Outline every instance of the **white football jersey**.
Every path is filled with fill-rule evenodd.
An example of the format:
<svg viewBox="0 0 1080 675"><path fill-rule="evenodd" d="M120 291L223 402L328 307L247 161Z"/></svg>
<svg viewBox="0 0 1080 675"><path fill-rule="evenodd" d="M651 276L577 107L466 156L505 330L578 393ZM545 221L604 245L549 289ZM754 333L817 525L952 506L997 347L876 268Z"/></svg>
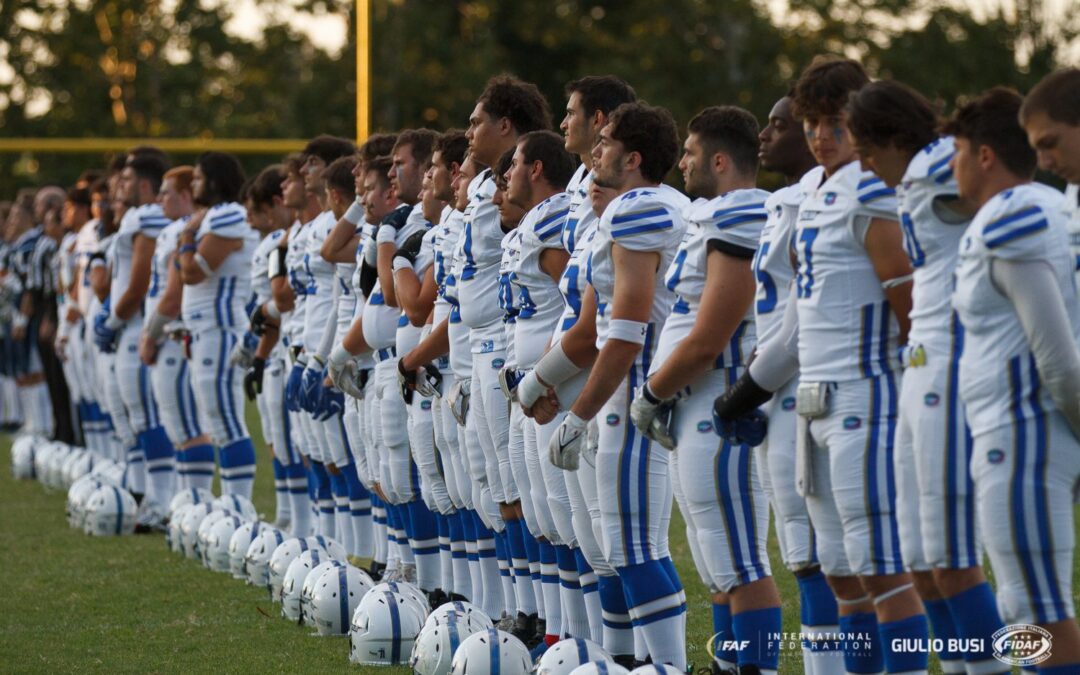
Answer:
<svg viewBox="0 0 1080 675"><path fill-rule="evenodd" d="M289 283L294 293L293 308L286 319L283 315L284 338L288 340L288 346L303 346L303 333L305 324L306 304L306 296L310 281L304 265L304 257L310 225L297 221L289 228L285 260L286 269Z"/></svg>
<svg viewBox="0 0 1080 675"><path fill-rule="evenodd" d="M1008 423L1032 418L1055 407L1048 393L1040 384L1030 346L1010 301L993 286L990 267L993 260L1043 261L1052 268L1060 286L1075 336L1080 337L1080 306L1074 281L1075 260L1069 248L1061 193L1045 185L1031 183L1000 192L981 207L961 241L955 288L952 300L963 325L963 348L960 364L960 387L972 433L978 435Z"/></svg>
<svg viewBox="0 0 1080 675"><path fill-rule="evenodd" d="M666 185L635 189L617 196L606 208L599 221L596 235L592 242L587 277L597 294L597 348L601 349L606 341L615 286L615 271L612 257L613 245L618 244L628 250L643 252L655 252L660 254L652 303L643 349L636 358L637 363L647 368L652 358L658 333L669 313L674 300L674 293L665 285L664 274L673 260L687 228L683 213L690 203L690 199L677 190Z"/></svg>
<svg viewBox="0 0 1080 675"><path fill-rule="evenodd" d="M77 269L81 277L76 293L78 307L83 316L89 318L89 313L94 293L90 285L89 273L91 256L100 249L99 230L100 221L92 218L79 229L75 245L75 253Z"/></svg>
<svg viewBox="0 0 1080 675"><path fill-rule="evenodd" d="M305 228L309 231L305 239L303 255L303 266L308 282L307 289L303 343L314 351L322 341L334 302L334 288L337 283L336 270L334 265L323 258L320 251L322 244L336 224L336 219L332 211L327 210L321 213Z"/></svg>
<svg viewBox="0 0 1080 675"><path fill-rule="evenodd" d="M1066 187L1063 206L1067 219L1067 227L1071 251L1073 255L1076 273L1076 281L1080 287L1080 185L1071 184Z"/></svg>
<svg viewBox="0 0 1080 675"><path fill-rule="evenodd" d="M562 293L553 278L540 268L540 258L545 250L564 248L562 237L564 227L570 212L571 195L565 191L543 201L528 212L520 224L520 254L512 266L510 280L514 286L518 309L514 340L517 368L531 368L543 354L565 307Z"/></svg>
<svg viewBox="0 0 1080 675"><path fill-rule="evenodd" d="M839 169L818 186L808 182L814 177L804 177L805 198L800 206L794 244L799 264L795 287L799 326L799 350L801 379L808 382L842 382L875 376L899 367L897 348L898 325L864 246L867 227L872 218L896 220L896 193L873 173L863 171L857 159Z"/></svg>
<svg viewBox="0 0 1080 675"><path fill-rule="evenodd" d="M599 218L594 211L592 201L588 194L593 179L590 172L583 175L573 190L567 189L571 196L570 209L561 237L563 247L571 254L559 282L559 288L564 300L564 308L555 328L552 342L557 341L577 320L580 315L582 294L588 282L586 278L592 242L595 236Z"/></svg>
<svg viewBox="0 0 1080 675"><path fill-rule="evenodd" d="M498 303L491 300L498 297L499 279L499 267L502 257L501 243L504 235L499 212L491 200L496 189L491 170L486 170L473 179L469 188L470 194L468 204L463 215L463 230L455 254L455 275L458 287L457 292L462 321L472 329L482 329L499 325L502 313Z"/></svg>
<svg viewBox="0 0 1080 675"><path fill-rule="evenodd" d="M896 192L905 247L914 271L913 279L910 342L923 344L938 343L948 351L952 340L952 307L950 299L953 287L953 275L958 259L958 246L969 221L948 223L941 220L934 208L934 200L957 197L958 191L949 162L955 154L953 137L943 137L932 142L913 157Z"/></svg>
<svg viewBox="0 0 1080 675"><path fill-rule="evenodd" d="M376 280L363 309L362 327L365 342L373 349L381 349L395 346L399 321L404 317L400 309L388 306L379 280ZM413 209L411 205L400 204L388 218L395 218L404 223ZM395 239L398 246L404 240L400 238L404 227L399 227ZM374 247L377 251L377 242L369 239L362 244L366 247ZM381 225L376 233L383 228L388 226Z"/></svg>
<svg viewBox="0 0 1080 675"><path fill-rule="evenodd" d="M499 306L503 313L503 326L506 345L506 356L505 363L510 366L518 366L515 344L516 327L521 309L520 300L514 285L514 269L522 253L521 244L522 230L519 226L504 235L502 243L502 257L499 269Z"/></svg>
<svg viewBox="0 0 1080 675"><path fill-rule="evenodd" d="M282 229L273 232L263 237L253 252L251 266L251 277L252 291L255 297L255 301L260 305L269 301L272 297L271 287L268 272L270 255L276 255L276 251L286 231Z"/></svg>
<svg viewBox="0 0 1080 675"><path fill-rule="evenodd" d="M759 349L780 332L796 269L792 264L793 240L799 207L805 197L804 184L820 184L825 170L819 165L808 171L800 181L772 193L766 201L767 220L761 234L753 263L756 286L756 293L754 305L755 327Z"/></svg>
<svg viewBox="0 0 1080 675"><path fill-rule="evenodd" d="M459 377L470 377L472 363L469 327L462 321L459 296L459 288L455 269L458 244L464 228L463 213L455 209L442 220L446 228L442 231L440 248L442 261L441 265L445 271L439 295L449 304L448 317L449 360L452 372Z"/></svg>
<svg viewBox="0 0 1080 675"><path fill-rule="evenodd" d="M258 242L258 233L248 225L245 207L234 202L217 204L209 209L196 234L196 242L210 234L227 239L239 239L244 242L243 247L229 255L208 278L199 283L185 287L182 299L182 310L185 323L193 330L215 327L231 329L247 327L247 315L244 310L251 294L250 264L252 256Z"/></svg>
<svg viewBox="0 0 1080 675"><path fill-rule="evenodd" d="M767 215L764 203L771 193L756 188L734 190L710 200L700 200L686 209L687 231L664 277L665 286L676 296L660 336L655 362L662 363L692 329L696 320L705 286L708 253L711 244L734 255L754 256ZM742 366L753 349L755 342L753 311L751 306L733 334L729 343L716 360L714 368L729 368Z"/></svg>
<svg viewBox="0 0 1080 675"><path fill-rule="evenodd" d="M115 236L111 256L111 275L110 296L115 304L129 287L132 262L134 237L139 234L154 240L170 222L163 214L160 207L156 202L128 209L125 213ZM134 318L140 318L137 314Z"/></svg>
<svg viewBox="0 0 1080 675"><path fill-rule="evenodd" d="M169 259L177 249L179 237L190 217L186 216L171 223L160 231L156 239L154 256L152 262L151 281L144 307L148 316L155 311L161 295L164 293L167 282L169 265Z"/></svg>
<svg viewBox="0 0 1080 675"><path fill-rule="evenodd" d="M395 244L399 248L411 237L418 232L424 232L424 240L412 266L414 271L421 283L427 269L432 263L432 256L429 245L425 252L425 246L430 240L432 229L431 224L423 214L422 204L417 203L412 208L404 227L399 229L395 236ZM403 355L412 350L419 342L424 326L413 326L403 310L399 318L395 341L398 354Z"/></svg>

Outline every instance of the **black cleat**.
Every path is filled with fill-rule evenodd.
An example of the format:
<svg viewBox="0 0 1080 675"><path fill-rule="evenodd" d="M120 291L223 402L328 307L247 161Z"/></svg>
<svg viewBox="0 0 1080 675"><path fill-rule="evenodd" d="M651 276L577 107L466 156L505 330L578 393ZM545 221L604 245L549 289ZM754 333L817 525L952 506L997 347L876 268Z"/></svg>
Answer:
<svg viewBox="0 0 1080 675"><path fill-rule="evenodd" d="M540 633L540 640L537 640L538 632L538 617L536 613L527 615L522 612L518 612L514 625L511 633L525 644L528 649L533 649L539 642L543 641L543 637Z"/></svg>

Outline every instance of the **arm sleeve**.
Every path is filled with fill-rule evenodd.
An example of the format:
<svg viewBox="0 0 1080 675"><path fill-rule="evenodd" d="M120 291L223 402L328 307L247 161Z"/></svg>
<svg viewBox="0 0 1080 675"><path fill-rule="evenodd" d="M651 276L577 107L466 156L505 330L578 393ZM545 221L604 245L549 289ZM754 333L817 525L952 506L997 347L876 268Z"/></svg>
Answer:
<svg viewBox="0 0 1080 675"><path fill-rule="evenodd" d="M1044 262L994 259L991 263L991 279L995 286L1010 300L1017 314L1035 359L1038 373L1058 409L1066 419L1074 435L1080 440L1080 355L1063 298L1051 267Z"/></svg>
<svg viewBox="0 0 1080 675"><path fill-rule="evenodd" d="M764 345L749 366L750 375L762 388L773 392L777 391L798 374L799 365L798 342L798 319L796 301L792 294L786 305L780 332Z"/></svg>

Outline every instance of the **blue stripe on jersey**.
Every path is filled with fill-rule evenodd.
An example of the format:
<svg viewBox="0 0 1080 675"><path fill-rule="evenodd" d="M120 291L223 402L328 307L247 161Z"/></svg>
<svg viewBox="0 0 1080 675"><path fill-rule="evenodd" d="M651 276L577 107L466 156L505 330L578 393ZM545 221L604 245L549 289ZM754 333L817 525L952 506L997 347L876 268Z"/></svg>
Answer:
<svg viewBox="0 0 1080 675"><path fill-rule="evenodd" d="M170 222L167 218L161 217L144 217L139 220L139 228L143 230L160 230L170 224Z"/></svg>
<svg viewBox="0 0 1080 675"><path fill-rule="evenodd" d="M864 204L879 198L895 195L895 191L891 188L885 187L865 193L859 194L858 198L859 202Z"/></svg>
<svg viewBox="0 0 1080 675"><path fill-rule="evenodd" d="M221 303L223 295L225 278L219 278L217 288L214 304L215 308L215 317L217 326L222 326L222 312Z"/></svg>
<svg viewBox="0 0 1080 675"><path fill-rule="evenodd" d="M569 217L564 225L563 231L565 235L565 248L568 253L573 253L575 249L577 228L579 222L578 218Z"/></svg>
<svg viewBox="0 0 1080 675"><path fill-rule="evenodd" d="M725 229L742 223L758 221L765 221L768 215L763 211L756 211L734 216L717 221L713 224L719 229Z"/></svg>
<svg viewBox="0 0 1080 675"><path fill-rule="evenodd" d="M227 320L227 327L234 327L233 302L237 281L237 277L234 276L229 278L227 295L225 299L225 305Z"/></svg>
<svg viewBox="0 0 1080 675"><path fill-rule="evenodd" d="M618 225L646 219L666 216L668 212L662 206L650 209L614 216L611 220L611 225Z"/></svg>
<svg viewBox="0 0 1080 675"><path fill-rule="evenodd" d="M243 214L237 213L232 213L211 220L210 229L213 230L226 227L244 222L245 218Z"/></svg>
<svg viewBox="0 0 1080 675"><path fill-rule="evenodd" d="M382 292L377 292L372 294L368 300L368 304L375 306L385 305L385 298Z"/></svg>
<svg viewBox="0 0 1080 675"><path fill-rule="evenodd" d="M1005 244L1046 229L1048 228L1048 222L1045 218L1032 223L1006 231L996 237L987 239L985 241L986 246L991 249L999 247Z"/></svg>
<svg viewBox="0 0 1080 675"><path fill-rule="evenodd" d="M1033 216L1041 215L1041 208L1038 206L1031 206L1011 213L1001 217L984 226L983 233L985 235L1006 225Z"/></svg>
<svg viewBox="0 0 1080 675"><path fill-rule="evenodd" d="M947 182L954 177L954 171L950 168L943 171L934 177L934 181L939 184L943 184Z"/></svg>
<svg viewBox="0 0 1080 675"><path fill-rule="evenodd" d="M545 241L562 230L562 225L559 221L564 218L569 212L569 208L555 212L534 226L534 231L542 241Z"/></svg>
<svg viewBox="0 0 1080 675"><path fill-rule="evenodd" d="M928 167L927 176L933 176L941 169L946 167L955 155L955 150L932 164Z"/></svg>
<svg viewBox="0 0 1080 675"><path fill-rule="evenodd" d="M668 229L673 227L673 221L668 220L652 223L648 223L636 226L625 228L618 230L612 230L611 234L614 239L631 235L660 230Z"/></svg>
<svg viewBox="0 0 1080 675"><path fill-rule="evenodd" d="M765 205L763 201L762 203L748 204L740 205L718 210L713 213L712 217L717 218L724 215L745 211L764 208Z"/></svg>
<svg viewBox="0 0 1080 675"><path fill-rule="evenodd" d="M857 186L857 190L861 190L865 188L879 183L883 183L883 181L880 177L872 176L867 178L861 179Z"/></svg>
<svg viewBox="0 0 1080 675"><path fill-rule="evenodd" d="M892 369L888 347L891 321L891 308L888 301L883 301L880 306L879 328L878 335L878 345L879 353L878 364L882 373L889 373Z"/></svg>

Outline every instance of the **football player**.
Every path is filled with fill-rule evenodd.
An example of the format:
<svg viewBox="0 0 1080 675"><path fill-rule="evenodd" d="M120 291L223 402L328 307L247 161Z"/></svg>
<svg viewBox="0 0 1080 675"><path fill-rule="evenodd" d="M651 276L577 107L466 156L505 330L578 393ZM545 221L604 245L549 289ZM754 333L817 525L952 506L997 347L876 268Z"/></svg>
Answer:
<svg viewBox="0 0 1080 675"><path fill-rule="evenodd" d="M1080 629L1075 620L1072 590L1074 535L1073 499L1080 474L1080 309L1060 192L1031 181L1038 160L1019 122L1021 98L1014 90L995 88L957 110L944 131L955 136L956 152L951 161L960 196L971 201L979 208L961 243L953 302L966 333L960 364L960 387L974 441L971 471L975 486L979 520L998 587L997 597L1006 624L1029 623L1045 628L1053 638L1053 653L1037 668L1044 673L1070 673L1080 671Z"/></svg>

